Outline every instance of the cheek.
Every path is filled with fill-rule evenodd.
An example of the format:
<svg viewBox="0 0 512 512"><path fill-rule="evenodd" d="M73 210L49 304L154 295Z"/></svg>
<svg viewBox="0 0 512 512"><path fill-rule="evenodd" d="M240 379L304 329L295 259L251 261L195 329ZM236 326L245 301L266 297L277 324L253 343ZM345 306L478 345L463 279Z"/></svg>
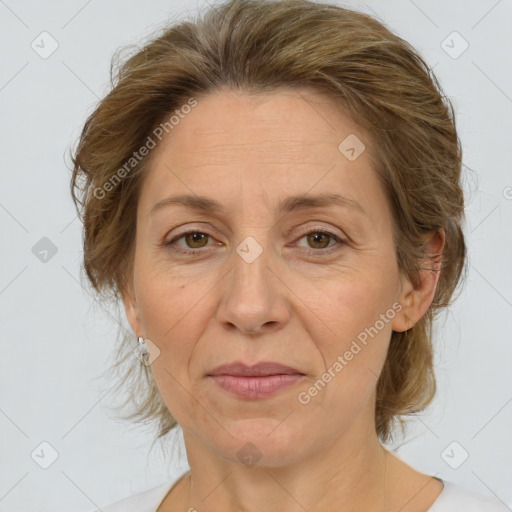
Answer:
<svg viewBox="0 0 512 512"><path fill-rule="evenodd" d="M391 302L392 298L382 282L378 283L373 279L364 279L360 277L352 281L346 280L333 286L327 295L331 300L322 299L324 304L329 303L323 312L323 318L330 328L331 334L328 338L317 336L317 349L321 352L324 365L323 373L316 375L303 390L302 403L307 402L303 410L318 418L323 417L325 431L349 429L352 421L364 410L367 415L370 411L366 406L375 391L378 378L386 357L391 331L391 321L394 315Z"/></svg>
<svg viewBox="0 0 512 512"><path fill-rule="evenodd" d="M359 275L332 283L320 300L323 307L321 318L329 328L330 335L328 337L317 335L317 348L322 353L325 369L336 375L329 386L331 398L337 403L349 401L351 395L354 400L358 395L362 401L373 389L385 360L392 330L391 323L396 311L392 308L394 295L390 292L391 285L383 278L368 273L364 276Z"/></svg>
<svg viewBox="0 0 512 512"><path fill-rule="evenodd" d="M190 341L194 336L194 330L200 329L201 325L200 316L200 304L195 305L200 297L200 292L194 291L194 287L186 287L177 280L156 272L152 273L147 272L143 275L137 286L137 298L140 318L145 335L155 343L166 360L183 363L190 348Z"/></svg>
<svg viewBox="0 0 512 512"><path fill-rule="evenodd" d="M151 269L140 276L137 291L140 318L145 335L158 347L160 354L152 364L152 371L163 394L170 395L180 390L175 387L181 385L189 390L192 384L190 372L191 362L198 352L199 347L198 342L202 338L214 312L211 294L214 290L215 279L193 279L185 278Z"/></svg>
<svg viewBox="0 0 512 512"><path fill-rule="evenodd" d="M151 363L151 372L164 402L171 414L180 424L187 425L189 421L198 421L197 405L191 397L196 394L191 387L189 367L196 343L205 327L204 313L200 299L205 293L192 286L186 286L166 277L160 275L145 280L144 285L139 287L140 313L142 323L146 334L159 349L159 356Z"/></svg>
<svg viewBox="0 0 512 512"><path fill-rule="evenodd" d="M335 333L344 339L354 339L362 332L374 325L379 318L392 306L393 299L392 288L382 277L363 276L357 275L333 285L328 295L331 299L327 304L324 297L325 314L329 316L329 321L335 328Z"/></svg>
<svg viewBox="0 0 512 512"><path fill-rule="evenodd" d="M190 321L189 315L194 314L193 308L195 295L200 295L201 282L191 283L176 273L168 261L162 261L165 253L159 249L154 255L149 249L142 249L137 253L134 271L134 278L140 319L148 337L153 337L155 343L162 345L162 349L166 348L168 338L172 338L174 333L182 327L182 322Z"/></svg>

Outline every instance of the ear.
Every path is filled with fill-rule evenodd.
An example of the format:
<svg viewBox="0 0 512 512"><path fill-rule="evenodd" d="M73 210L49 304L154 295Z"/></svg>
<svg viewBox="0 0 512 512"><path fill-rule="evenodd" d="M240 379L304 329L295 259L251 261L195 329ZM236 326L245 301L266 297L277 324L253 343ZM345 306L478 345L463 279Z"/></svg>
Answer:
<svg viewBox="0 0 512 512"><path fill-rule="evenodd" d="M136 336L143 336L141 329L141 322L139 317L139 313L135 297L135 293L132 284L130 283L127 288L122 294L122 299L124 306L126 316L129 323L133 331Z"/></svg>
<svg viewBox="0 0 512 512"><path fill-rule="evenodd" d="M421 270L419 271L420 281L416 287L402 274L401 292L398 300L403 307L402 311L393 319L392 326L393 330L399 332L405 331L413 327L424 315L432 303L435 293L440 274L442 257L442 253L445 243L445 232L443 228L438 228L438 230L429 236L427 243L427 256L421 263Z"/></svg>

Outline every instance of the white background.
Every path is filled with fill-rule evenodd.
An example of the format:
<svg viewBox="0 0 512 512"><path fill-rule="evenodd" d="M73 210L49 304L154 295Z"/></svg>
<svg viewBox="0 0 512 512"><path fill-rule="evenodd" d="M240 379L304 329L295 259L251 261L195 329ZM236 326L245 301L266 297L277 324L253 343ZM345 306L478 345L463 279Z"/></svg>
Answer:
<svg viewBox="0 0 512 512"><path fill-rule="evenodd" d="M204 2L101 0L46 1L0 0L1 73L0 77L1 141L2 170L0 192L1 252L0 259L0 315L2 340L0 414L1 444L0 511L84 511L174 479L188 468L182 454L166 460L156 449L148 452L154 431L113 420L108 411L110 381L101 377L111 361L118 326L80 287L81 231L69 193L69 174L64 159L96 101L108 91L110 59L119 46L141 42L167 20L200 9ZM384 2L347 2L342 5L370 12L419 49L433 67L449 97L454 101L466 165L475 171L467 175L468 208L466 230L470 253L470 274L464 291L438 331L436 342L439 391L434 404L410 426L409 433L396 453L417 469L512 503L512 338L512 273L510 269L512 246L512 143L511 0L487 1L396 0ZM30 455L44 441L49 442L60 455L53 465L43 470ZM47 59L41 58L30 45L45 30L58 42L58 49ZM470 46L457 59L448 55L440 45L455 30ZM34 245L45 236L57 247L57 253L44 264L31 252ZM454 441L461 445L447 451L453 461L466 449L470 457L457 469L452 469L440 454ZM452 36L446 41L458 51L463 41Z"/></svg>

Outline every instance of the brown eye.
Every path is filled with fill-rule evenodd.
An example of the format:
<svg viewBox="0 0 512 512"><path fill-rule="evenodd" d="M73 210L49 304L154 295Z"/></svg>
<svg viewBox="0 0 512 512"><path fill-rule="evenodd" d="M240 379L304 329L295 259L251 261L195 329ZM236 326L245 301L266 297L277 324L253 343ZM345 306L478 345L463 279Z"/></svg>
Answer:
<svg viewBox="0 0 512 512"><path fill-rule="evenodd" d="M308 242L311 247L318 249L323 249L327 248L329 244L329 240L333 238L333 236L327 233L321 232L313 232L307 235Z"/></svg>
<svg viewBox="0 0 512 512"><path fill-rule="evenodd" d="M204 247L208 241L208 235L204 233L198 232L190 232L183 235L188 247L193 249L198 248ZM207 242L204 244L201 242Z"/></svg>
<svg viewBox="0 0 512 512"><path fill-rule="evenodd" d="M189 231L177 236L171 240L163 244L173 250L187 254L192 254L201 252L201 249L207 246L210 237L211 236L205 233L196 231ZM181 245L177 242L184 239L185 245Z"/></svg>
<svg viewBox="0 0 512 512"><path fill-rule="evenodd" d="M311 230L308 232L303 232L302 236L298 239L297 247L300 247L312 256L321 256L330 254L340 249L348 243L337 235L328 231L324 231L317 228L316 230ZM304 239L306 246L302 245Z"/></svg>

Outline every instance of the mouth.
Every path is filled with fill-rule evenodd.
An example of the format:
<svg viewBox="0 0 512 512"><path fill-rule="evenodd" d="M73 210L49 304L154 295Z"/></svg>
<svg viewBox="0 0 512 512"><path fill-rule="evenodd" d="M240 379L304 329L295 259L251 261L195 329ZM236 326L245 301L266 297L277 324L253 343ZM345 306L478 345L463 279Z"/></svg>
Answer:
<svg viewBox="0 0 512 512"><path fill-rule="evenodd" d="M277 363L271 362L264 362L249 366L242 363L235 363L219 366L207 374L207 377L212 379L214 383L224 391L241 398L252 399L265 398L276 394L281 391L302 380L306 375L297 369Z"/></svg>

